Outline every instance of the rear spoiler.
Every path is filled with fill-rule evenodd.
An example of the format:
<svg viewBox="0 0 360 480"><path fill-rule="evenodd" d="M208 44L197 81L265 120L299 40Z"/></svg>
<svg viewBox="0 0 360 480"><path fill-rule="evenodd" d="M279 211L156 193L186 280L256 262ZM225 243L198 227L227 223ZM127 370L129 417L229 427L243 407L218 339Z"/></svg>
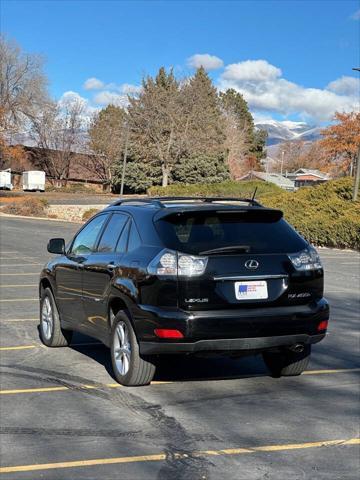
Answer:
<svg viewBox="0 0 360 480"><path fill-rule="evenodd" d="M171 208L171 207L158 211L154 216L154 221L157 221L167 219L172 219L189 216L200 216L208 215L212 212L216 214L221 215L229 219L238 214L240 221L257 221L276 222L283 218L283 213L281 210L269 208L252 206L247 207L243 206L227 206L225 209L222 205L220 208L214 208L214 204L210 206L201 206L201 209L197 206L184 208Z"/></svg>

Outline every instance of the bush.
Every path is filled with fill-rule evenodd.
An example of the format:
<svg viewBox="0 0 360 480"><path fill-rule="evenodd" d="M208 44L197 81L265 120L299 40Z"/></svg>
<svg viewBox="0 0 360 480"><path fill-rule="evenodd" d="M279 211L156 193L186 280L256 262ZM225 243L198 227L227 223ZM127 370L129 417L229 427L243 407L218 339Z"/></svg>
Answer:
<svg viewBox="0 0 360 480"><path fill-rule="evenodd" d="M223 182L211 184L174 184L167 187L151 187L148 191L149 196L216 196L239 197L247 198L252 196L257 187L256 198L260 198L266 194L273 194L271 195L284 192L281 188L269 182L253 181L233 181L229 180Z"/></svg>
<svg viewBox="0 0 360 480"><path fill-rule="evenodd" d="M70 182L67 186L61 187L57 187L53 185L46 186L46 190L50 192L67 193L81 193L94 194L99 192L93 187L83 183L78 183L70 184Z"/></svg>
<svg viewBox="0 0 360 480"><path fill-rule="evenodd" d="M97 213L99 212L99 209L94 208L90 208L83 213L82 217L82 221L85 222L88 220Z"/></svg>
<svg viewBox="0 0 360 480"><path fill-rule="evenodd" d="M19 201L7 204L2 210L5 213L16 215L33 216L46 216L46 208L48 207L48 203L46 199L32 198L24 198Z"/></svg>
<svg viewBox="0 0 360 480"><path fill-rule="evenodd" d="M261 199L264 205L282 210L287 221L294 226L299 233L312 243L319 246L360 249L360 202L351 202L353 179L349 178L339 179L314 187L303 188L294 193L283 192L274 196L266 195Z"/></svg>
<svg viewBox="0 0 360 480"><path fill-rule="evenodd" d="M172 181L176 183L182 183L193 184L197 183L204 184L220 182L227 180L230 178L229 170L223 158L219 157L213 157L205 155L200 155L196 157L182 159L174 168L171 174Z"/></svg>
<svg viewBox="0 0 360 480"><path fill-rule="evenodd" d="M315 245L320 246L343 248L350 248L360 250L360 201L352 202L353 178L344 178L339 180L331 181L318 186L302 188L295 192L287 192L270 183L254 181L240 182L229 181L208 185L199 184L187 185L172 185L166 188L158 187L151 187L148 192L150 196L220 196L251 197L255 187L258 187L256 198L260 200L263 205L282 210L285 218L302 236Z"/></svg>

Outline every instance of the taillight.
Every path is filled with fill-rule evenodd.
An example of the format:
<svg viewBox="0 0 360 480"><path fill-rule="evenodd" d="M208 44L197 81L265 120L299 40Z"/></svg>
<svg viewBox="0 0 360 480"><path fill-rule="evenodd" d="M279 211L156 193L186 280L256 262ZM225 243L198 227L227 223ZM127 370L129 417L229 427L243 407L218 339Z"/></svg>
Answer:
<svg viewBox="0 0 360 480"><path fill-rule="evenodd" d="M296 270L300 271L304 271L321 269L322 267L321 261L319 256L317 252L314 247L310 247L300 252L293 254L288 254L288 256Z"/></svg>
<svg viewBox="0 0 360 480"><path fill-rule="evenodd" d="M178 330L174 329L155 329L154 331L155 335L159 337L160 338L184 338L183 334Z"/></svg>
<svg viewBox="0 0 360 480"><path fill-rule="evenodd" d="M328 326L328 320L325 320L321 321L318 325L317 330L320 331L327 330Z"/></svg>
<svg viewBox="0 0 360 480"><path fill-rule="evenodd" d="M196 256L182 253L170 250L162 250L150 263L147 269L148 273L159 276L178 276L189 277L200 276L205 272L208 260L208 258L203 256Z"/></svg>

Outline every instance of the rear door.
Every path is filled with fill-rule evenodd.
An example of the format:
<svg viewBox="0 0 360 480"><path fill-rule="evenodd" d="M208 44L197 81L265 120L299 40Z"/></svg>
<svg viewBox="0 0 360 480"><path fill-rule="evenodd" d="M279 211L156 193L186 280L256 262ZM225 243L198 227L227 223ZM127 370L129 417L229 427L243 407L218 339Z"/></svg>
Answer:
<svg viewBox="0 0 360 480"><path fill-rule="evenodd" d="M114 276L119 274L121 267L121 260L127 245L127 234L129 219L127 215L120 213L113 213L106 226L100 238L96 250L84 261L83 280L83 296L86 321L90 327L96 331L96 336L102 338L108 334L108 298Z"/></svg>

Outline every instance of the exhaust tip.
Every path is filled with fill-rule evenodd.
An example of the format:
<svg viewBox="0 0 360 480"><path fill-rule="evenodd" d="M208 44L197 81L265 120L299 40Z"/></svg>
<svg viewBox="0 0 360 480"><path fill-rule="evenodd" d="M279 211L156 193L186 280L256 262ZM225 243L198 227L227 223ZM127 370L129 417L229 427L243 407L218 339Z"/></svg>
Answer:
<svg viewBox="0 0 360 480"><path fill-rule="evenodd" d="M304 351L305 347L304 344L303 344L297 343L299 344L295 344L289 347L290 350L296 353L300 353Z"/></svg>

